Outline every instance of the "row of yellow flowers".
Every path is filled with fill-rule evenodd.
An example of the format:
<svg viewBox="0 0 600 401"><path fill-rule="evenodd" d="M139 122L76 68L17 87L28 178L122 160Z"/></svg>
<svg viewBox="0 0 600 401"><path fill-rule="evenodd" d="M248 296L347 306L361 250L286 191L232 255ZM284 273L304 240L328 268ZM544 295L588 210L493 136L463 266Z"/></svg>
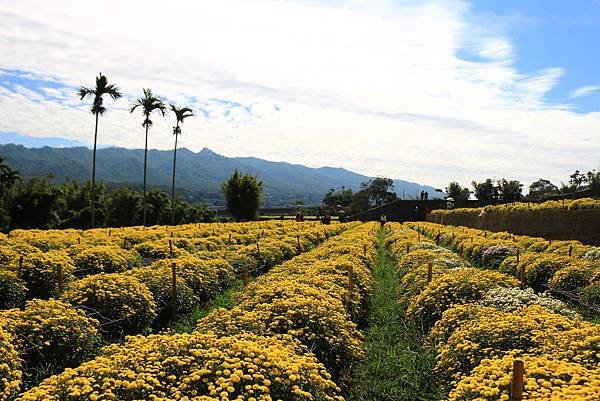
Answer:
<svg viewBox="0 0 600 401"><path fill-rule="evenodd" d="M0 359L0 365L19 366L25 372L34 372L43 366L51 372L78 365L96 354L102 333L109 338L119 337L124 334L137 334L164 323L170 310L172 264L176 265L177 279L177 313L187 313L198 303L206 301L232 283L235 278L235 270L226 258L235 263L241 263L268 268L302 250L306 250L346 229L347 225L316 226L311 224L275 223L256 223L233 224L215 229L226 230L237 235L226 245L219 239L220 250L189 251L173 244L178 256L171 259L159 259L149 266L129 267L120 272L95 274L76 280L65 280L66 291L59 295L61 300L52 299L28 301L23 310L15 309L0 311L0 327L20 356L14 360L12 352L5 355L9 360ZM50 279L55 280L56 264L61 263L63 275L71 263L59 258L57 254L67 255L72 252L76 255L88 254L97 247L103 251L108 247L116 248L118 252L135 252L109 245L94 245L94 240L86 244L66 241L70 248L44 251L40 250L28 253L28 259L39 261L39 268L31 271L48 272ZM193 235L202 235L206 240L211 238L213 229L209 227L200 232L198 226L189 226L185 229L174 227L173 241L193 239ZM40 238L44 232L37 232L35 236L25 231L6 239L13 250L25 245L24 238ZM149 230L146 235L150 238L139 245L164 240L162 229ZM3 273L14 278L15 260L11 259L8 264L0 267L0 281ZM2 385L14 395L15 379ZM40 272L40 285L49 285ZM49 237L60 237L61 232L49 232ZM72 233L63 233L63 238L69 238ZM258 239L261 248L255 247Z"/></svg>
<svg viewBox="0 0 600 401"><path fill-rule="evenodd" d="M521 279L523 274L525 282L537 292L551 290L571 296L580 296L583 303L600 309L600 247L585 245L577 241L549 241L539 237L519 236L504 232L493 233L481 230L463 227L445 226L433 223L408 223L410 227L417 230L431 240L436 240L439 244L459 252L474 265L494 269Z"/></svg>
<svg viewBox="0 0 600 401"><path fill-rule="evenodd" d="M510 396L511 379L513 361L518 358L525 362L524 400L597 400L600 393L600 327L584 321L566 308L555 308L557 300L551 300L519 288L520 282L505 273L478 268L449 250L438 246L431 239L426 237L427 231L416 232L407 225L393 225L394 230L388 239L398 259L398 270L401 277L400 302L407 307L407 317L417 327L421 327L429 343L437 349L437 359L434 372L442 388L446 390L450 401L479 400L477 401L508 400ZM502 293L510 300L501 299Z"/></svg>
<svg viewBox="0 0 600 401"><path fill-rule="evenodd" d="M519 211L542 210L570 210L593 209L600 209L600 200L589 198L580 198L582 199L570 200L553 200L540 203L518 202L499 205L493 205L477 208L460 208L449 210L440 209L432 211L432 213L441 215L450 214L473 213L479 214L483 210L486 212L510 212Z"/></svg>
<svg viewBox="0 0 600 401"><path fill-rule="evenodd" d="M100 356L73 369L67 369L61 374L50 377L18 398L22 400L263 400L314 400L343 401L339 388L330 372L339 372L339 366L349 367L361 354L362 337L355 325L370 287L370 265L373 253L374 224L360 225L352 223L353 228L330 240L312 250L276 267L253 282L240 294L231 310L220 309L198 321L197 329L191 334L166 334L128 337L126 344L106 347ZM349 270L353 279L354 292L349 292Z"/></svg>

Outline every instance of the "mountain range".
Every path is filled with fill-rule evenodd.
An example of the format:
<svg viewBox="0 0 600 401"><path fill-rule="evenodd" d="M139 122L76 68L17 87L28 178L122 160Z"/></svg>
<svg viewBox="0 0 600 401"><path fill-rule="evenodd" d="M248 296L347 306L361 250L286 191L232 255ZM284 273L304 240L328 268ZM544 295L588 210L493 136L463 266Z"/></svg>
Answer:
<svg viewBox="0 0 600 401"><path fill-rule="evenodd" d="M357 190L362 182L368 181L370 177L341 168L328 167L314 168L283 162L274 162L252 157L225 157L205 148L198 153L182 148L177 152L177 189L179 194L190 201L202 201L218 206L224 203L219 184L229 177L235 169L256 175L263 183L266 206L270 207L291 205L295 200L301 200L306 204L318 204L329 189L343 186ZM18 171L25 178L51 176L52 181L61 182L67 179L82 181L90 179L92 158L92 151L86 147L45 147L33 148L12 144L0 145L0 155L10 167ZM144 150L110 147L99 149L97 155L97 179L108 185L131 185L136 188L142 187ZM150 186L168 190L171 184L173 152L164 150L148 150L148 182ZM398 196L414 197L422 190L428 191L431 198L437 195L433 187L397 179L393 183Z"/></svg>

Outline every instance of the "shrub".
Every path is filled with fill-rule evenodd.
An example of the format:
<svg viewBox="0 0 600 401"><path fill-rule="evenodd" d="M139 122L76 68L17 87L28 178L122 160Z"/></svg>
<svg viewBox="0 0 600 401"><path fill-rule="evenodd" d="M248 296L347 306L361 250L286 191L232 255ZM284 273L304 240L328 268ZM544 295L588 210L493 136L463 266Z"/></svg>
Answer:
<svg viewBox="0 0 600 401"><path fill-rule="evenodd" d="M483 252L482 257L483 265L488 266L496 270L508 256L516 255L517 248L509 246L503 245L495 245L488 248Z"/></svg>
<svg viewBox="0 0 600 401"><path fill-rule="evenodd" d="M0 399L2 401L11 399L18 394L22 383L21 360L17 352L14 347L13 339L11 335L2 329L3 323L1 316L0 318Z"/></svg>
<svg viewBox="0 0 600 401"><path fill-rule="evenodd" d="M600 281L595 283L591 284L581 290L580 295L580 299L584 304L592 306L596 308L600 308Z"/></svg>
<svg viewBox="0 0 600 401"><path fill-rule="evenodd" d="M132 270L126 273L136 278L148 287L151 292L157 308L157 321L160 323L166 322L171 317L172 307L172 270L167 267L155 268L145 267L141 267ZM176 311L177 315L190 313L198 302L198 299L191 288L187 286L185 281L180 275L176 281L176 290L177 302Z"/></svg>
<svg viewBox="0 0 600 401"><path fill-rule="evenodd" d="M538 305L549 311L561 314L567 316L576 316L576 313L570 309L561 301L545 294L536 295L532 288L522 289L516 287L508 288L494 288L489 290L479 302L481 306L492 307L501 311L507 312L511 312L530 305Z"/></svg>
<svg viewBox="0 0 600 401"><path fill-rule="evenodd" d="M194 293L200 302L205 302L212 298L216 293L229 286L234 279L233 269L228 263L223 260L218 258L207 260L200 259L196 257L188 255L184 255L173 259L168 259L156 261L151 268L162 269L168 269L170 272L173 262L176 266L177 276L183 278L187 286L192 289Z"/></svg>
<svg viewBox="0 0 600 401"><path fill-rule="evenodd" d="M111 345L105 349L105 355L45 380L39 386L28 391L22 397L23 401L58 399L68 399L72 401L115 399L124 401L148 399L232 400L241 399L299 401L317 400L328 401L343 401L340 391L318 360L290 336L264 337L248 334L241 334L237 336L217 337L212 334L192 334L158 335L130 337L123 346Z"/></svg>
<svg viewBox="0 0 600 401"><path fill-rule="evenodd" d="M62 301L52 299L48 300L37 300L27 301L24 311L14 309L0 313L0 318L7 322L5 329L11 332L15 337L18 350L22 355L28 370L50 365L53 370L61 369L78 365L95 354L99 346L98 321L88 317L81 311Z"/></svg>
<svg viewBox="0 0 600 401"><path fill-rule="evenodd" d="M477 301L483 297L489 288L515 286L519 284L517 280L502 273L474 268L464 268L450 271L434 279L426 288L409 306L407 310L407 315L417 327L422 325L424 330L428 330L441 317L442 313L452 305Z"/></svg>
<svg viewBox="0 0 600 401"><path fill-rule="evenodd" d="M584 287L590 284L592 276L596 271L600 271L600 265L584 261L574 261L569 265L555 272L551 279L549 281L549 286L555 289L562 291L577 293Z"/></svg>
<svg viewBox="0 0 600 401"><path fill-rule="evenodd" d="M478 304L469 303L454 306L444 311L440 319L433 326L427 338L427 342L434 345L439 344L444 345L455 330L464 324L471 324L482 319L493 319L504 314L503 312L491 307L482 306Z"/></svg>
<svg viewBox="0 0 600 401"><path fill-rule="evenodd" d="M119 336L125 334L137 334L149 328L156 316L156 306L151 292L144 284L134 277L116 273L108 274L103 273L78 280L62 295L63 299L75 306L84 308L91 316L98 318L103 325L103 329L109 337Z"/></svg>
<svg viewBox="0 0 600 401"><path fill-rule="evenodd" d="M76 267L75 275L83 276L101 273L113 273L122 272L130 268L141 264L141 259L137 252L123 249L119 247L111 246L97 246L80 251L73 259Z"/></svg>
<svg viewBox="0 0 600 401"><path fill-rule="evenodd" d="M450 393L448 401L462 401L473 400L488 401L509 400L513 365L515 359L521 359L526 367L524 375L525 391L523 400L593 401L598 399L598 382L600 378L600 371L596 369L587 369L579 364L558 360L543 356L525 355L518 355L518 353L510 353L500 358L484 359L468 376L464 377Z"/></svg>
<svg viewBox="0 0 600 401"><path fill-rule="evenodd" d="M524 353L540 351L548 338L556 337L559 332L575 328L579 325L579 321L551 313L538 306L532 306L513 313L499 313L492 318L484 318L472 321L462 325L452 333L447 342L439 351L435 371L439 379L446 384L453 380L459 380L463 376L468 374L481 360L516 350Z"/></svg>
<svg viewBox="0 0 600 401"><path fill-rule="evenodd" d="M62 268L63 280L63 285L66 286L74 279L74 267L71 259L64 251L49 251L43 252L31 253L24 258L21 276L26 283L28 290L27 298L38 298L45 299L59 294L59 269Z"/></svg>
<svg viewBox="0 0 600 401"><path fill-rule="evenodd" d="M139 253L142 257L152 259L154 260L159 259L166 259L171 257L169 242L168 238L162 240L146 241L138 244L133 247L134 250ZM180 256L188 252L184 250L179 248L174 244L172 244L172 249L174 257Z"/></svg>
<svg viewBox="0 0 600 401"><path fill-rule="evenodd" d="M582 258L586 260L600 260L600 247L593 247L586 252Z"/></svg>
<svg viewBox="0 0 600 401"><path fill-rule="evenodd" d="M28 291L24 281L18 278L16 273L6 270L0 270L0 309L4 309L19 308L23 306L25 302L26 295Z"/></svg>
<svg viewBox="0 0 600 401"><path fill-rule="evenodd" d="M0 268L9 266L15 264L18 259L19 255L19 254L6 245L0 245Z"/></svg>
<svg viewBox="0 0 600 401"><path fill-rule="evenodd" d="M527 253L520 256L518 267L516 261L516 257L507 257L499 267L499 271L516 276L519 276L522 268L525 267L525 277L527 285L531 286L536 292L544 291L549 281L557 271L572 264L573 259L568 257L549 254Z"/></svg>

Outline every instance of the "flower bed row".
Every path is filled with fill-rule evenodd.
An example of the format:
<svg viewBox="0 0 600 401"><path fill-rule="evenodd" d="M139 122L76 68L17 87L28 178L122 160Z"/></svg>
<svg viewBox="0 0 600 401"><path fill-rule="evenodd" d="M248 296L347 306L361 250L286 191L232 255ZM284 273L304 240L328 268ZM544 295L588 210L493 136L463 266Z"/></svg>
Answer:
<svg viewBox="0 0 600 401"><path fill-rule="evenodd" d="M432 223L409 223L408 226L417 230L424 236L444 246L461 253L462 256L476 266L492 268L522 279L538 293L549 289L574 299L580 298L582 303L600 311L600 248L584 245L577 241L549 241L542 238L523 236L516 236L505 232L494 233L463 227L445 226Z"/></svg>
<svg viewBox="0 0 600 401"><path fill-rule="evenodd" d="M110 340L129 334L136 334L163 327L170 317L172 296L172 269L174 263L176 272L177 314L184 314L191 311L193 307L212 298L216 293L231 285L236 273L230 263L215 251L194 254L183 252L171 259L159 259L149 266L136 267L121 273L97 274L71 282L58 299L28 301L23 310L15 309L0 311L0 327L11 340L11 345L20 355L17 360L21 370L28 373L51 366L49 373L77 365L95 355L102 338ZM323 227L303 225L296 231L287 230L289 238L275 239L261 238L260 254L254 245L251 252L245 244L235 250L237 261L266 269L298 252L297 243L301 245L301 250L307 250L331 236L343 231L352 224Z"/></svg>
<svg viewBox="0 0 600 401"><path fill-rule="evenodd" d="M553 200L540 203L520 202L511 203L500 205L493 205L477 208L460 208L449 210L440 209L432 211L432 214L442 215L462 213L475 213L479 214L482 210L486 212L509 212L518 211L541 210L571 210L594 209L600 209L600 200L589 198L580 198L582 199L570 200Z"/></svg>
<svg viewBox="0 0 600 401"><path fill-rule="evenodd" d="M355 324L362 311L361 306L370 287L369 265L373 252L373 223L353 228L312 250L274 268L247 287L232 310L218 309L199 321L197 328L192 334L166 334L129 337L124 345L112 345L104 349L102 355L77 367L51 377L21 396L19 400L141 400L234 400L344 400L331 374L351 365L361 354L362 337ZM349 292L349 270L354 290Z"/></svg>
<svg viewBox="0 0 600 401"><path fill-rule="evenodd" d="M397 243L408 242L410 247L391 245L398 258L398 270L401 277L400 302L406 306L406 318L426 335L426 341L438 349L434 375L448 395L448 400L509 400L513 363L516 359L524 360L525 370L524 400L596 400L600 391L600 327L584 321L560 301L544 294L535 294L532 289L520 288L520 282L513 277L502 272L476 267L449 250L438 246L423 235L423 242L417 240L423 233L416 233L407 225L398 227L390 238Z"/></svg>

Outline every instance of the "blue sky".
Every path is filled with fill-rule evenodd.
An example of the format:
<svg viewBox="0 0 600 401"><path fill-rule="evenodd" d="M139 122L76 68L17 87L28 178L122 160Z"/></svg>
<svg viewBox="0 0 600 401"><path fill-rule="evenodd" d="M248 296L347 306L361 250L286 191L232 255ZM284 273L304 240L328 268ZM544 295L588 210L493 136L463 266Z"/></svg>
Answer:
<svg viewBox="0 0 600 401"><path fill-rule="evenodd" d="M549 102L573 105L577 112L600 111L600 0L578 0L574 1L554 0L481 0L472 3L472 9L475 14L505 26L505 32L513 41L515 48L515 66L520 72L527 73L554 66L560 66L565 73L546 97ZM586 86L598 87L596 91L587 96L571 97L574 90Z"/></svg>
<svg viewBox="0 0 600 401"><path fill-rule="evenodd" d="M88 101L81 102L73 94L80 85L91 86L99 70L125 92L119 102L107 101L108 112L100 120L99 146L144 147L140 114L131 115L127 108L146 86L172 103L191 106L198 116L185 122L181 145L196 151L206 147L227 156L252 156L313 166L341 166L368 175L384 175L443 187L451 178L467 185L472 180L504 177L529 183L542 176L555 182L566 181L573 170L600 169L600 50L600 1L468 1L464 0L382 1L335 0L330 2L237 0L172 2L159 0L150 8L141 0L122 1L32 0L0 0L0 24L5 28L0 43L0 143L17 142L33 146L69 146L91 143L93 124ZM169 149L172 145L172 117L156 117L150 135L150 148ZM144 29L148 26L160 27L156 36L149 41ZM110 12L111 19L96 18Z"/></svg>

